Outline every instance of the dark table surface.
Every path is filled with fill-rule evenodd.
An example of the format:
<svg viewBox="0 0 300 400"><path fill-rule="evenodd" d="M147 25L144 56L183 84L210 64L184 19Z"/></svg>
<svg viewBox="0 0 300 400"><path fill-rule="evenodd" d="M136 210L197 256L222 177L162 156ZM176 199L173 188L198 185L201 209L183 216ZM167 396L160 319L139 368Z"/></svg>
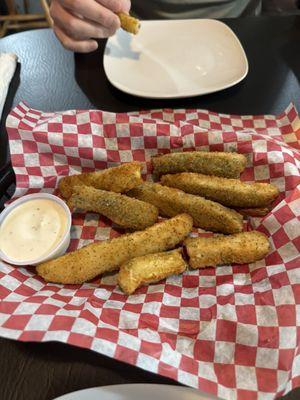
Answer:
<svg viewBox="0 0 300 400"><path fill-rule="evenodd" d="M4 125L5 118L12 106L21 101L26 101L31 107L46 111L58 111L74 108L98 108L111 111L127 111L141 109L167 107L177 107L206 108L220 112L239 114L278 114L292 101L300 109L300 16L267 17L225 20L238 36L246 52L249 63L249 73L244 81L232 88L213 94L195 98L174 100L150 100L133 97L120 92L109 84L103 71L102 58L105 42L101 42L98 51L87 55L75 55L62 49L50 30L30 31L9 36L0 40L0 52L14 52L18 55L20 62L10 88L0 128L0 198L13 179L8 168L3 168L9 161L9 154L7 150L7 141ZM145 382L176 384L170 380L113 360L95 353L57 343L38 344L34 343L23 343L0 339L0 399L12 400L14 399L47 400L71 391L89 387L112 384ZM300 390L296 390L285 398L295 400L300 398Z"/></svg>

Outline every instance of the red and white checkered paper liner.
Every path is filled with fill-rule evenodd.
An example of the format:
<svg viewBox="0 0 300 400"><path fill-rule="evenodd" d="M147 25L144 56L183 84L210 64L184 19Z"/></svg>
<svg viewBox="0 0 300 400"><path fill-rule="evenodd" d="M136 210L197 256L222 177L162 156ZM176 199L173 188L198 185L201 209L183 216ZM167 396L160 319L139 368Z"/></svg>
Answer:
<svg viewBox="0 0 300 400"><path fill-rule="evenodd" d="M234 265L188 272L140 289L133 296L125 296L116 285L115 274L80 286L67 286L46 283L36 275L33 268L18 268L0 263L0 336L25 341L58 341L84 347L214 394L224 399L272 399L300 385L300 254L300 185L300 138L300 120L292 104L281 116L239 116L219 114L202 110L159 110L148 112L121 114L98 111L71 111L55 113L43 113L20 104L11 113L7 121L11 157L17 181L16 197L35 191L53 192L61 176L108 167L134 160L143 161L146 178L150 178L150 157L158 153L195 149L236 151L247 155L248 165L241 178L246 181L272 182L279 187L281 194L273 211L263 219L252 219L247 226L256 228L269 236L272 249L266 259L251 265ZM103 240L118 234L111 226L109 221L94 214L83 215L77 214L73 219L71 249L76 248L97 240Z"/></svg>

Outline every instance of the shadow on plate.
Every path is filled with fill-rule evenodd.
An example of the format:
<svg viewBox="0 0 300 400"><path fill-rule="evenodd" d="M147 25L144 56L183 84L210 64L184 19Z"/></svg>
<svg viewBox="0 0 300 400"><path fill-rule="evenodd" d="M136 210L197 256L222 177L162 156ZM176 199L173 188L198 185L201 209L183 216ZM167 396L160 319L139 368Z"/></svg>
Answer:
<svg viewBox="0 0 300 400"><path fill-rule="evenodd" d="M127 58L137 60L140 58L141 53L133 50L132 47L132 35L128 34L123 35L125 34L120 30L118 30L116 36L117 42L117 46L112 43L109 44L106 48L104 52L105 55L110 55L111 57L118 58Z"/></svg>

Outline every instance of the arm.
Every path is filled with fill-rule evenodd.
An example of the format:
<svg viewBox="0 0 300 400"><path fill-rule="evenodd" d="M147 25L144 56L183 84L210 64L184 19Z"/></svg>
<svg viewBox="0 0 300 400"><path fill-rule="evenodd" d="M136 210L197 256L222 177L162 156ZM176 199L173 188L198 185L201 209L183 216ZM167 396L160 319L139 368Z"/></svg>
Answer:
<svg viewBox="0 0 300 400"><path fill-rule="evenodd" d="M51 16L54 22L53 29L56 35L65 48L73 51L86 53L96 50L98 46L96 39L106 38L113 35L120 26L120 20L116 13L128 13L130 8L130 0L52 0L50 11Z"/></svg>

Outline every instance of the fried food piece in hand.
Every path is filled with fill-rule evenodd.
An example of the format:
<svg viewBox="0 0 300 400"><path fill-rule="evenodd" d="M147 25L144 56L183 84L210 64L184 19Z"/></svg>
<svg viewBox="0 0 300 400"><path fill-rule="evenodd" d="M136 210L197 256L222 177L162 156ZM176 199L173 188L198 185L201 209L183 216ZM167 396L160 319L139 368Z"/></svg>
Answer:
<svg viewBox="0 0 300 400"><path fill-rule="evenodd" d="M45 281L57 283L70 284L79 284L87 281L101 274L119 269L121 265L133 258L153 253L160 252L172 249L178 244L190 233L193 224L192 219L188 214L181 214L171 219L160 222L144 230L125 235L109 240L91 244L53 260L41 264L36 267L37 272Z"/></svg>
<svg viewBox="0 0 300 400"><path fill-rule="evenodd" d="M187 238L184 243L189 257L189 266L194 269L212 266L223 265L235 263L239 264L250 263L263 259L268 254L270 246L267 238L264 234L257 231L249 231L227 236L219 235L212 237Z"/></svg>
<svg viewBox="0 0 300 400"><path fill-rule="evenodd" d="M251 208L245 209L247 208L236 209L236 211L245 217L249 217L247 216L254 217L262 217L266 215L270 212L270 209L266 207L267 208Z"/></svg>
<svg viewBox="0 0 300 400"><path fill-rule="evenodd" d="M118 16L120 20L121 24L121 28L126 31L133 34L137 34L139 32L140 26L141 25L139 20L136 18L135 18L128 14L124 13L118 13Z"/></svg>
<svg viewBox="0 0 300 400"><path fill-rule="evenodd" d="M178 249L167 252L156 253L134 258L121 266L118 275L118 283L121 288L126 294L130 295L138 288L147 284L157 282L172 275L179 274L185 271L187 266L182 256L182 249Z"/></svg>
<svg viewBox="0 0 300 400"><path fill-rule="evenodd" d="M188 213L193 218L194 226L207 230L215 232L219 232L227 234L241 232L243 227L242 222L242 216L238 213L219 204L195 195L188 194L180 190L161 185L157 183L145 182L129 191L128 195L152 204L158 208L161 215L172 217L181 213Z"/></svg>
<svg viewBox="0 0 300 400"><path fill-rule="evenodd" d="M279 191L277 187L271 184L265 183L244 183L237 179L231 179L194 173L178 173L180 174L165 175L161 177L161 183L164 185L180 189L188 193L201 196L229 207L248 208L264 207L274 201L279 194Z"/></svg>
<svg viewBox="0 0 300 400"><path fill-rule="evenodd" d="M66 200L71 197L74 186L83 185L95 187L97 189L112 191L118 193L122 193L128 191L142 182L141 173L141 164L137 162L129 162L116 167L114 167L99 171L68 176L61 179L58 186L61 194Z"/></svg>
<svg viewBox="0 0 300 400"><path fill-rule="evenodd" d="M86 186L75 186L71 197L68 201L69 208L79 208L85 211L95 212L103 215L108 218L121 227L134 230L142 230L154 224L158 218L158 209L154 206L148 203L117 193L101 190Z"/></svg>
<svg viewBox="0 0 300 400"><path fill-rule="evenodd" d="M178 173L183 172L192 172L230 178L238 178L241 172L245 169L247 160L245 156L237 153L223 152L211 152L193 151L191 152L181 152L165 154L152 157L152 162L154 170L154 174L161 176L161 175Z"/></svg>

